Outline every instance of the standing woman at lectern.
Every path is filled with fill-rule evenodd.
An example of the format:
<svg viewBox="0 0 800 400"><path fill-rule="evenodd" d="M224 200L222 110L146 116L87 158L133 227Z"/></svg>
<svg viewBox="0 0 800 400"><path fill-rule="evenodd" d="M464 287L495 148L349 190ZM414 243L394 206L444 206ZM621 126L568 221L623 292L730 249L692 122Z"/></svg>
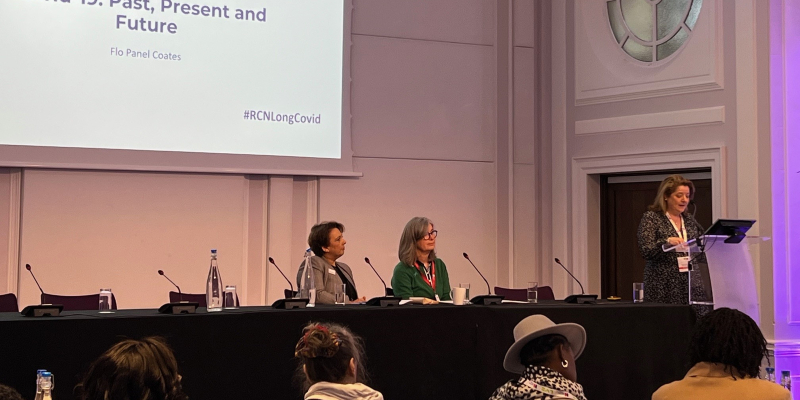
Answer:
<svg viewBox="0 0 800 400"><path fill-rule="evenodd" d="M444 262L436 257L435 246L438 233L430 220L424 217L415 217L408 222L403 231L400 241L398 254L400 262L395 267L391 281L395 296L405 299L412 297L423 297L435 300L450 300L450 286L448 273Z"/></svg>
<svg viewBox="0 0 800 400"><path fill-rule="evenodd" d="M662 245L674 246L702 236L703 229L690 213L686 212L689 202L694 198L695 188L692 182L679 175L671 175L662 181L655 199L643 216L638 229L638 245L646 264L644 271L644 291L645 301L676 304L688 304L688 266L689 258L687 253L663 252ZM701 282L697 279L693 279L693 290L703 291Z"/></svg>

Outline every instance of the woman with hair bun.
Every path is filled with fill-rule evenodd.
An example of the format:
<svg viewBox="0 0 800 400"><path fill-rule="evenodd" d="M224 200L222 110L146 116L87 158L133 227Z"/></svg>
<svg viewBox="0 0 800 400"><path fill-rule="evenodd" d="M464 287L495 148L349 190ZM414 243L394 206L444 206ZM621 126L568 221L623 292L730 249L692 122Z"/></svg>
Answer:
<svg viewBox="0 0 800 400"><path fill-rule="evenodd" d="M335 324L326 324L312 323L304 328L303 335L296 345L295 356L299 361L298 374L302 379L307 390L304 396L304 400L383 400L382 394L362 383L366 377L363 366L365 357L361 338L354 334L343 326Z"/></svg>

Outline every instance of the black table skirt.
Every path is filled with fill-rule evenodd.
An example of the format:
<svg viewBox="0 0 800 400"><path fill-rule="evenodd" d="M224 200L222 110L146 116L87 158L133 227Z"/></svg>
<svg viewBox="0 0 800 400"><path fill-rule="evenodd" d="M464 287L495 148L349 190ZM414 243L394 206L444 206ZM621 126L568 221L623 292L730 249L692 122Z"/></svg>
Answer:
<svg viewBox="0 0 800 400"><path fill-rule="evenodd" d="M557 302L543 302L535 305L507 304L496 306L409 305L385 309L361 306L320 307L302 310L275 310L264 307L250 307L210 314L201 309L194 315L160 315L154 310L121 310L113 314L101 315L95 312L68 312L60 318L24 318L15 313L0 313L0 382L16 388L27 398L34 398L35 370L42 368L53 372L56 384L55 399L73 399L72 390L94 359L120 339L157 335L165 337L176 352L185 392L194 400L217 399L302 399L302 392L292 381L296 367L293 352L303 326L310 321L335 322L347 325L365 339L370 386L382 392L386 399L487 399L495 389L515 376L502 369L503 356L513 341L513 326L526 316L541 313L557 322L577 322L585 327L588 339L585 351L577 361L578 382L583 384L588 399L647 399L660 385L682 378L688 368L687 348L695 316L688 306L654 304L604 303L593 305L576 305Z"/></svg>

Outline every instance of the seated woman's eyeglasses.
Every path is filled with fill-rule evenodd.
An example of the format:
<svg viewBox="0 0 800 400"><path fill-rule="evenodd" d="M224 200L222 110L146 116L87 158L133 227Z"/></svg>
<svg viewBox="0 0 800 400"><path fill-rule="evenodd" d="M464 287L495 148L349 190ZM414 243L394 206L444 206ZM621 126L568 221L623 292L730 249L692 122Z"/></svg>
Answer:
<svg viewBox="0 0 800 400"><path fill-rule="evenodd" d="M423 238L427 240L433 239L437 237L438 233L438 231L437 230L433 230L429 232L423 237Z"/></svg>

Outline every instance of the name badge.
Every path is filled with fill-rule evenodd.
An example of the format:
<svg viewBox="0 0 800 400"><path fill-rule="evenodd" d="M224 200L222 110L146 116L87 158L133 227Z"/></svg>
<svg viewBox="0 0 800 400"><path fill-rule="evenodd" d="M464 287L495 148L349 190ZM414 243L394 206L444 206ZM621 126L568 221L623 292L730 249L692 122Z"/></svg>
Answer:
<svg viewBox="0 0 800 400"><path fill-rule="evenodd" d="M328 272L330 274L331 274L335 275L336 273L334 269L330 269L329 267Z"/></svg>
<svg viewBox="0 0 800 400"><path fill-rule="evenodd" d="M689 265L690 257L686 256L688 257L677 257L679 272L683 273L688 272L689 272Z"/></svg>

